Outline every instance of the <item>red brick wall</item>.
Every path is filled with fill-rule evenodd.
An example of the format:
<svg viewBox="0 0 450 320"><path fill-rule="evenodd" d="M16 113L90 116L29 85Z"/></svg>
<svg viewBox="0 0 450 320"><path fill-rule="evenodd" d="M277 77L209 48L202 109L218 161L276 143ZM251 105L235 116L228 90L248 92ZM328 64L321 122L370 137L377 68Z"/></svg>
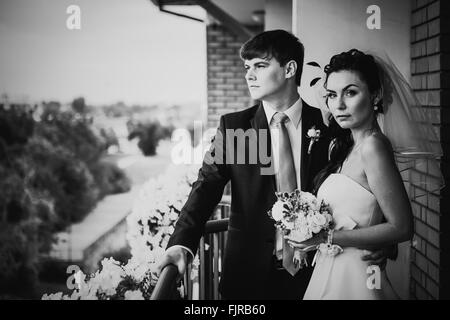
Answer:
<svg viewBox="0 0 450 320"><path fill-rule="evenodd" d="M444 156L441 163L441 169L447 177L450 167L450 159L448 155L450 144L450 115L449 111L450 103L450 33L448 18L450 7L448 1L423 0L412 0L411 64L412 84L420 101L427 109L436 123L436 129L441 139L435 143L441 143L444 151ZM425 196L416 198L412 203L415 220L415 245L412 249L411 256L411 298L420 299L449 299L449 265L449 223L448 219L449 199L448 193L445 189L440 193L429 193ZM418 168L410 174L427 178L427 168ZM412 195L424 192L416 186L412 186Z"/></svg>
<svg viewBox="0 0 450 320"><path fill-rule="evenodd" d="M217 127L220 116L227 113L244 109L251 106L253 102L249 95L245 79L245 74L242 60L240 59L239 50L243 42L221 25L211 25L207 27L207 57L208 109L208 128L213 128Z"/></svg>

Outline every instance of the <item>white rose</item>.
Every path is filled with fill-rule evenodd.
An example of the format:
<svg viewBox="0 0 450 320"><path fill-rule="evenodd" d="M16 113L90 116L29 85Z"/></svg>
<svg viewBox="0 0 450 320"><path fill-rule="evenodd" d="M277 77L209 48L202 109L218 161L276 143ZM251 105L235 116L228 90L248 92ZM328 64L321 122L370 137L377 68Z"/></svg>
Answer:
<svg viewBox="0 0 450 320"><path fill-rule="evenodd" d="M312 210L318 210L319 207L318 204L317 198L312 194L308 192L302 192L301 195L301 202L307 204L311 207Z"/></svg>
<svg viewBox="0 0 450 320"><path fill-rule="evenodd" d="M303 192L302 191L301 196L305 201L312 202L317 199L316 198L312 193L307 192Z"/></svg>
<svg viewBox="0 0 450 320"><path fill-rule="evenodd" d="M271 212L273 219L278 222L279 221L283 218L284 214L283 213L284 207L283 209L284 203L285 202L278 200L274 205Z"/></svg>
<svg viewBox="0 0 450 320"><path fill-rule="evenodd" d="M317 225L311 225L311 230L312 232L317 234L318 233L323 229L319 226Z"/></svg>
<svg viewBox="0 0 450 320"><path fill-rule="evenodd" d="M311 221L316 225L320 227L323 227L327 225L327 220L325 216L321 214L316 214L312 215Z"/></svg>
<svg viewBox="0 0 450 320"><path fill-rule="evenodd" d="M316 130L312 128L308 130L307 133L308 137L315 137L316 133Z"/></svg>

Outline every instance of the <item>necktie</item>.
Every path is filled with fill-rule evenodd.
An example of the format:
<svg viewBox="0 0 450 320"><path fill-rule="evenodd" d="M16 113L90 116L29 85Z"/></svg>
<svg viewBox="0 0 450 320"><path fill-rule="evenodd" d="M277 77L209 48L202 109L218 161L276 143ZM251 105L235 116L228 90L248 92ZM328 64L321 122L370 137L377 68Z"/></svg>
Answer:
<svg viewBox="0 0 450 320"><path fill-rule="evenodd" d="M287 129L285 124L289 119L287 115L278 112L273 115L272 122L279 130L278 149L279 153L278 162L277 186L278 192L291 192L297 188L296 175L291 145ZM286 240L282 238L281 240L283 245L282 254L283 266L293 277L299 269L295 267L294 262L293 264L294 249L288 245Z"/></svg>

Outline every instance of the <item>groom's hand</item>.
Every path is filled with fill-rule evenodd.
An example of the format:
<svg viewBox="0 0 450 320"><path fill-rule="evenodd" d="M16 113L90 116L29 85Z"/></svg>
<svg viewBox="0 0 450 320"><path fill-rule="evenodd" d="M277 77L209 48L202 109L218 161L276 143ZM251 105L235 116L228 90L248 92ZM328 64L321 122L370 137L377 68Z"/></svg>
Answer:
<svg viewBox="0 0 450 320"><path fill-rule="evenodd" d="M386 247L384 248L371 251L368 251L369 253L363 256L362 259L364 261L369 261L370 264L374 264L379 266L381 270L385 269L387 263L387 259L395 260L397 258L398 252L398 246L396 245L391 245L393 246Z"/></svg>
<svg viewBox="0 0 450 320"><path fill-rule="evenodd" d="M386 266L388 257L388 253L387 253L385 248L381 249L375 250L374 251L370 251L364 250L368 253L366 255L362 256L362 260L365 261L369 261L370 266L371 265L378 265L382 271L383 270L384 270Z"/></svg>
<svg viewBox="0 0 450 320"><path fill-rule="evenodd" d="M159 277L163 268L169 264L173 264L178 268L179 276L183 276L185 272L188 261L187 250L179 246L174 246L167 249L157 265L156 270L158 278Z"/></svg>

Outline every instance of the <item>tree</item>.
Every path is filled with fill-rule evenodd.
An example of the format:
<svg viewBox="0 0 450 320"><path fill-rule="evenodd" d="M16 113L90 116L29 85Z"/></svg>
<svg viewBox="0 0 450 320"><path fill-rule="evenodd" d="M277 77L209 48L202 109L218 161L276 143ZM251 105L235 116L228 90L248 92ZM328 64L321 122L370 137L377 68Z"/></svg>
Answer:
<svg viewBox="0 0 450 320"><path fill-rule="evenodd" d="M136 123L130 120L127 124L128 129L129 133L128 139L131 140L137 137L139 141L138 142L138 146L142 152L146 156L152 156L156 154L156 149L158 145L160 140L171 136L171 128L164 127L157 121L151 121L143 123L141 122Z"/></svg>
<svg viewBox="0 0 450 320"><path fill-rule="evenodd" d="M72 109L76 112L82 114L86 113L86 107L85 100L83 97L79 97L79 98L74 99L72 103Z"/></svg>

